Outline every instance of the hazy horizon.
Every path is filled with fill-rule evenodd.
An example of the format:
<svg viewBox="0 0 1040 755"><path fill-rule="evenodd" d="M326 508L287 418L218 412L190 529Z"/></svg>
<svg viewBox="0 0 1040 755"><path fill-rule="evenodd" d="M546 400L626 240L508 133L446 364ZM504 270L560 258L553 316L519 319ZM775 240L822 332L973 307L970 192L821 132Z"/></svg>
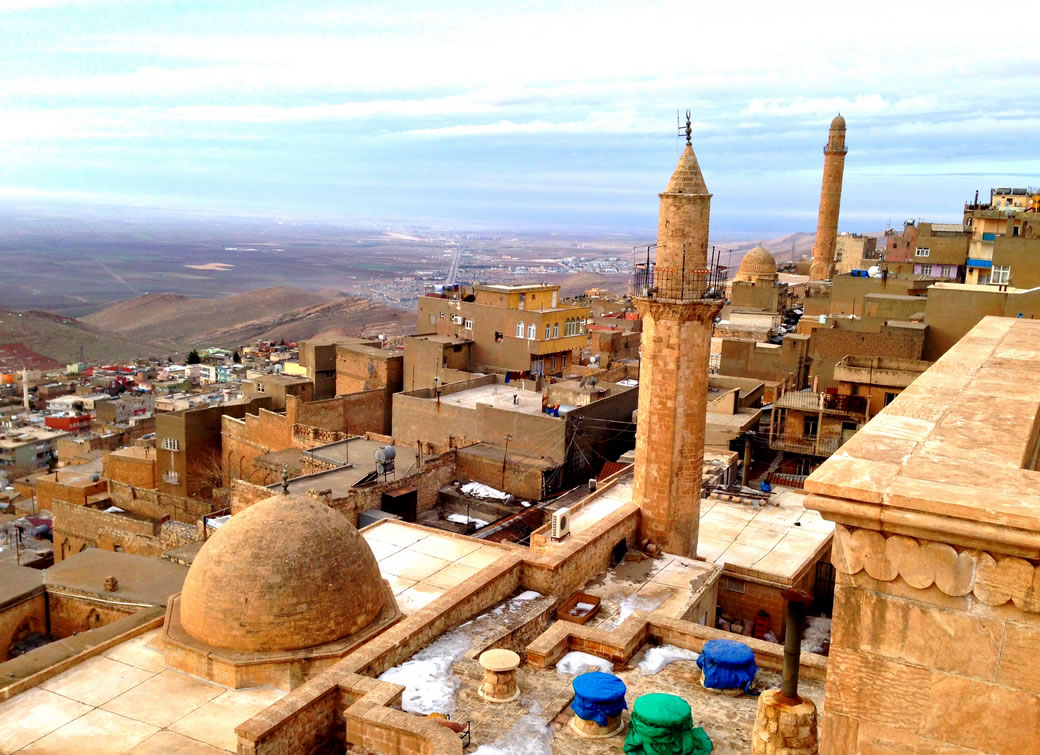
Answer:
<svg viewBox="0 0 1040 755"><path fill-rule="evenodd" d="M848 143L840 231L871 232L910 218L958 221L962 202L995 186L1040 183L1040 61L1027 34L965 35L964 22L978 5L963 3L801 4L794 10L758 1L723 7L696 7L688 3L512 3L506 9L470 2L414 4L404 11L382 3L256 2L243 6L114 0L9 0L0 7L7 43L0 51L0 204L120 206L350 222L363 221L480 229L653 234L658 197L677 159L676 109L693 111L694 145L713 198L712 231L717 238L764 238L815 230L826 127L839 110L848 120Z"/></svg>

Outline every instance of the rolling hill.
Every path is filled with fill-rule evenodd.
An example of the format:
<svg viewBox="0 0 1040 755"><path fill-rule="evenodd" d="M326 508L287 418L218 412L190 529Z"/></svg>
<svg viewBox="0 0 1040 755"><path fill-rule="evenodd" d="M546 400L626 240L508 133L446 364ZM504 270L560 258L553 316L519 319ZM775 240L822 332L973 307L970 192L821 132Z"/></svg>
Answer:
<svg viewBox="0 0 1040 755"><path fill-rule="evenodd" d="M260 338L294 341L323 336L410 332L414 328L415 314L357 297L330 297L289 287L274 287L218 298L196 298L170 294L152 294L113 304L82 319L94 328L154 344L158 347L180 351L197 346L233 347Z"/></svg>
<svg viewBox="0 0 1040 755"><path fill-rule="evenodd" d="M76 362L82 358L91 362L104 362L128 360L137 357L162 355L171 351L163 346L126 335L107 332L75 319L38 311L19 312L8 310L0 310L0 343L21 343L36 352L65 364Z"/></svg>

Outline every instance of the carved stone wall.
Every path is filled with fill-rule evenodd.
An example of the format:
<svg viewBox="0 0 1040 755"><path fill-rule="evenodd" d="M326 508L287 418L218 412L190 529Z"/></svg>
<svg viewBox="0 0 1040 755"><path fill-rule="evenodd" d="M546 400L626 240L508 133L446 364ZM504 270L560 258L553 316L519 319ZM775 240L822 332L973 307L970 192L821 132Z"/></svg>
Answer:
<svg viewBox="0 0 1040 755"><path fill-rule="evenodd" d="M835 529L833 560L837 573L826 703L821 752L830 753L897 751L904 752L1011 753L1037 751L1036 732L1040 730L1040 672L1034 659L1040 643L1040 569L1030 560L864 528L839 525Z"/></svg>

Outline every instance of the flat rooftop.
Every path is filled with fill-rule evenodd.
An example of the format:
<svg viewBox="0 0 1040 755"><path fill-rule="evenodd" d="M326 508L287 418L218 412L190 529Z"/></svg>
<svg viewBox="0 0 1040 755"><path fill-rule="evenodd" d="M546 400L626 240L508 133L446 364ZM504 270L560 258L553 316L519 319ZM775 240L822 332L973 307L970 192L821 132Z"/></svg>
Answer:
<svg viewBox="0 0 1040 755"><path fill-rule="evenodd" d="M804 507L805 494L791 489L777 488L772 500L780 505L766 505L756 510L752 505L702 499L697 557L703 561L720 566L731 572L756 576L776 582L789 583L816 559L822 549L829 547L835 523L823 519L819 513ZM575 534L595 525L598 521L632 500L633 486L631 475L627 475L600 496L589 501L571 515L571 533Z"/></svg>
<svg viewBox="0 0 1040 755"><path fill-rule="evenodd" d="M705 499L701 501L700 527L697 557L723 567L728 571L778 582L791 583L814 561L822 550L830 547L835 523L823 519L819 513L804 507L805 495L795 490L776 488L772 500L780 505L764 505L757 509L751 505Z"/></svg>
<svg viewBox="0 0 1040 755"><path fill-rule="evenodd" d="M161 631L156 629L124 642L0 704L0 752L42 755L46 753L103 753L132 752L136 755L180 753L196 755L238 751L235 727L283 697L285 693L268 687L233 690L165 668L162 653L154 647Z"/></svg>
<svg viewBox="0 0 1040 755"><path fill-rule="evenodd" d="M806 489L814 494L808 504L828 509L830 499L847 499L872 505L879 517L913 516L941 529L947 538L970 522L971 532L981 532L982 525L991 525L990 535L1022 555L1038 558L1037 535L1040 530L1040 476L1037 472L1037 418L1040 413L1040 322L1026 319L986 317L817 469L806 481Z"/></svg>
<svg viewBox="0 0 1040 755"><path fill-rule="evenodd" d="M513 551L494 543L390 520L383 520L360 530L376 557L383 577L389 583L403 614L410 615L492 563Z"/></svg>
<svg viewBox="0 0 1040 755"><path fill-rule="evenodd" d="M307 452L323 460L344 465L348 462L354 466L343 467L299 477L289 482L289 492L303 494L310 488L331 489L334 497L343 496L358 482L364 477L375 470L375 453L377 449L384 447L385 443L358 438L344 440L307 450ZM403 477L416 462L416 450L410 447L396 445L395 471L388 479ZM281 482L267 487L280 490Z"/></svg>
<svg viewBox="0 0 1040 755"><path fill-rule="evenodd" d="M45 573L45 583L48 588L69 589L84 593L97 594L116 601L165 605L170 596L180 592L188 570L185 566L162 559L108 551L95 548L89 548L49 567ZM119 582L117 591L109 593L104 590L104 579L109 576L115 576Z"/></svg>
<svg viewBox="0 0 1040 755"><path fill-rule="evenodd" d="M510 384L496 383L472 388L446 395L442 395L440 401L447 404L473 409L478 404L487 404L499 409L543 416L541 392L526 390ZM514 405L514 395L518 400Z"/></svg>
<svg viewBox="0 0 1040 755"><path fill-rule="evenodd" d="M13 603L29 595L42 589L44 580L44 571L11 563L0 562L0 609L9 603Z"/></svg>

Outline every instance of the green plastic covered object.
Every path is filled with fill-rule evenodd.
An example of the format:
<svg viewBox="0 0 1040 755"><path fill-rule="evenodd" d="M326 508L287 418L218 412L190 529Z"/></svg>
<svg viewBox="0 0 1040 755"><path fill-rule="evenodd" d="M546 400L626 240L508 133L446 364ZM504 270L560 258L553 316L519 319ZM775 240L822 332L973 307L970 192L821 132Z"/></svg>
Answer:
<svg viewBox="0 0 1040 755"><path fill-rule="evenodd" d="M641 696L635 702L632 710L628 733L624 746L624 752L630 755L707 755L712 752L713 746L711 740L702 729L693 725L690 705L680 697L668 694L654 693Z"/></svg>

